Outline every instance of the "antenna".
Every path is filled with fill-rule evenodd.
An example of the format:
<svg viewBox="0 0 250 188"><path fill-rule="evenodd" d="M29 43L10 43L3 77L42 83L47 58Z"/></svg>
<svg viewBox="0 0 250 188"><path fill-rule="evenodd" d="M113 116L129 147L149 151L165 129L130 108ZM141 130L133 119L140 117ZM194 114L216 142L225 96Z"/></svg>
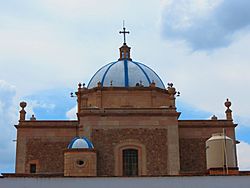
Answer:
<svg viewBox="0 0 250 188"><path fill-rule="evenodd" d="M227 155L226 140L226 131L224 127L223 129L223 139L224 137L223 142L223 146L224 160L224 166L223 171L226 171L226 174L228 174L228 160Z"/></svg>

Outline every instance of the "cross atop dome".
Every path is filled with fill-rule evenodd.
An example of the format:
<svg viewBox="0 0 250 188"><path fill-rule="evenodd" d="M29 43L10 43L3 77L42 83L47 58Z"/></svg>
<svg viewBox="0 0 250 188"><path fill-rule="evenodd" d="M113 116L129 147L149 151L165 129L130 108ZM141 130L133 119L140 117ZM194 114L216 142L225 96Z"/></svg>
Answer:
<svg viewBox="0 0 250 188"><path fill-rule="evenodd" d="M128 34L131 32L127 31L126 32L125 24L123 20L123 31L119 31L119 34L123 34L124 39L123 46L119 48L120 52L120 56L119 60L127 60L125 59L129 60L133 60L130 58L130 50L131 48L127 46L126 41L126 34Z"/></svg>
<svg viewBox="0 0 250 188"><path fill-rule="evenodd" d="M131 32L127 31L126 30L125 26L125 22L123 19L123 31L119 31L119 34L123 34L124 38L124 42L123 45L126 45L126 34L129 34Z"/></svg>

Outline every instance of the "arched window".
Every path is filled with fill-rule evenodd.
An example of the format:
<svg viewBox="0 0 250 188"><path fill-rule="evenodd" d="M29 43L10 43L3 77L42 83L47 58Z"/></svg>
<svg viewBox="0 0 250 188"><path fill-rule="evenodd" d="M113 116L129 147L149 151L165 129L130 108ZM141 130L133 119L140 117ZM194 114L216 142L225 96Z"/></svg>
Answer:
<svg viewBox="0 0 250 188"><path fill-rule="evenodd" d="M129 55L128 54L130 53L126 52L126 58L129 58Z"/></svg>
<svg viewBox="0 0 250 188"><path fill-rule="evenodd" d="M138 176L138 150L136 149L124 149L123 152L123 176Z"/></svg>

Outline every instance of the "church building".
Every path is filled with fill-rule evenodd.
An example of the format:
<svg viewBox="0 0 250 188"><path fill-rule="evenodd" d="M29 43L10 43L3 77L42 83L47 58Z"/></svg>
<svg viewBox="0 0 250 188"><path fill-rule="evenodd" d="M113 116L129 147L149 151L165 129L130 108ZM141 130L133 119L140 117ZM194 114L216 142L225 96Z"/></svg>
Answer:
<svg viewBox="0 0 250 188"><path fill-rule="evenodd" d="M236 152L235 124L232 117L231 102L227 99L225 103L225 119L219 119L215 116L208 120L179 120L180 113L176 107L176 98L179 94L172 83L164 83L154 70L140 62L134 61L130 54L131 48L127 45L125 35L129 32L124 29L120 33L124 35L124 43L119 49L119 56L118 60L107 64L100 68L93 76L87 85L79 83L77 90L73 95L77 97L77 120L37 120L34 115L29 120L26 116L26 102L21 102L19 123L15 125L17 132L16 164L15 173L30 176L38 175L70 177L91 176L103 177L140 176L159 176L201 174L199 175L218 174L238 174L238 168Z"/></svg>

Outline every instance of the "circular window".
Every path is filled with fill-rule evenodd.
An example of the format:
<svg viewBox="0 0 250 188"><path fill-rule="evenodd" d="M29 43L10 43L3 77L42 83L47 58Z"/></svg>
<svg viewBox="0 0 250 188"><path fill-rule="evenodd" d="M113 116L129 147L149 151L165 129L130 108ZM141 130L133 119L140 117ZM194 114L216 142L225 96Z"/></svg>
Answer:
<svg viewBox="0 0 250 188"><path fill-rule="evenodd" d="M82 166L83 166L85 162L82 160L78 160L76 161L77 165Z"/></svg>

